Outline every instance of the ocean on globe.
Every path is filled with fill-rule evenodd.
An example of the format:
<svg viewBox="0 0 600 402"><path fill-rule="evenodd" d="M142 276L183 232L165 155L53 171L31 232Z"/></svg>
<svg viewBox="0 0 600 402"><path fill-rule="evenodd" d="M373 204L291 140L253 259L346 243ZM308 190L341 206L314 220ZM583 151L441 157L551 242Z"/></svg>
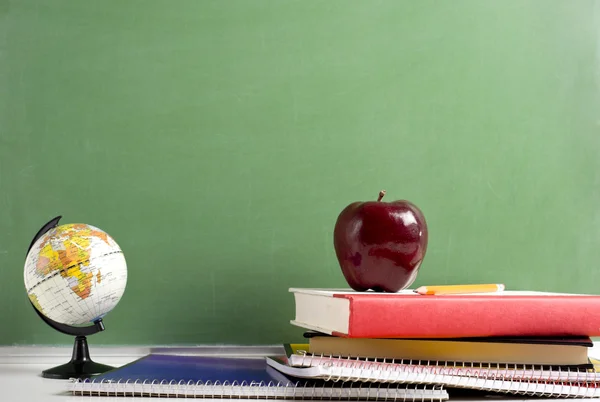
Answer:
<svg viewBox="0 0 600 402"><path fill-rule="evenodd" d="M120 300L125 291L127 279L127 267L123 252L113 238L103 231L89 224L65 224L53 228L40 237L31 248L27 256L24 269L24 280L27 293L34 306L46 317L63 324L74 326L87 324L97 321L114 308Z"/></svg>

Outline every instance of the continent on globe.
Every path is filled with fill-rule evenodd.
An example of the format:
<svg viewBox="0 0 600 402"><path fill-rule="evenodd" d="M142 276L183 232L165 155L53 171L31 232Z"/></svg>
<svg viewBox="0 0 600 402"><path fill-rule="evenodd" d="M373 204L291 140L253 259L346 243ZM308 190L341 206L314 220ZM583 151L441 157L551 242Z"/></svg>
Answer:
<svg viewBox="0 0 600 402"><path fill-rule="evenodd" d="M123 295L127 280L127 267L122 251L114 239L105 232L93 226L85 224L65 224L51 229L37 240L28 253L25 264L24 276L27 293L33 305L43 314L53 320L66 325L80 325L96 321L114 308Z"/></svg>
<svg viewBox="0 0 600 402"><path fill-rule="evenodd" d="M28 296L35 308L43 314L45 315L45 313L41 305L40 304L36 295L32 293L31 292Z"/></svg>
<svg viewBox="0 0 600 402"><path fill-rule="evenodd" d="M90 263L90 254L91 238L96 237L102 240L110 247L108 236L106 233L84 224L66 224L58 227L53 237L45 239L40 245L41 249L39 258L35 267L41 275L47 275L53 271L58 271L63 277L68 278L71 288L79 297L83 299L88 297L91 291L93 274L86 269ZM53 246L50 240L60 243L59 247ZM72 265L76 260L80 263Z"/></svg>

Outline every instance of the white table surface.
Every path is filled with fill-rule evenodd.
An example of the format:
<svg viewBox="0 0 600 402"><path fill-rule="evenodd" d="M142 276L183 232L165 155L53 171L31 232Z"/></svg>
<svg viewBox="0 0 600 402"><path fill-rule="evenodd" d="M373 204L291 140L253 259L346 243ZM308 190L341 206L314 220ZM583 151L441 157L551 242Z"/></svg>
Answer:
<svg viewBox="0 0 600 402"><path fill-rule="evenodd" d="M154 398L79 396L70 394L67 390L68 380L56 380L41 378L41 372L46 369L67 362L70 356L70 348L0 347L0 402L7 402L83 402L114 402L171 401L177 398ZM117 367L130 362L157 349L140 347L130 348L91 349L91 356L95 361ZM558 400L551 398L542 398L528 399L520 397L503 397L490 397L483 399L450 399L454 401L488 402L508 400L513 401L531 401ZM240 348L233 350L233 354L246 356L253 355L258 356L279 351L277 347L265 348ZM200 352L200 354L217 355L231 349L220 347L186 349ZM600 356L600 349L597 344L591 351L590 355L595 357ZM569 398L568 401L590 401L590 399L579 399ZM223 402L223 398L212 401ZM163 352L164 348L158 348Z"/></svg>

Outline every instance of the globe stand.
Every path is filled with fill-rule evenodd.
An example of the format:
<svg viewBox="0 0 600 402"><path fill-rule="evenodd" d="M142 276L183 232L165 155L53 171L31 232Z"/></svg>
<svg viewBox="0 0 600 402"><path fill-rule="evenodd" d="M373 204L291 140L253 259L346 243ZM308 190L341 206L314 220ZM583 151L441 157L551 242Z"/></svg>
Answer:
<svg viewBox="0 0 600 402"><path fill-rule="evenodd" d="M91 360L87 341L87 336L97 333L104 330L104 325L101 319L96 320L91 326L81 327L71 326L57 322L47 317L40 312L30 300L33 308L40 318L47 324L54 329L62 333L75 337L71 360L67 363L42 371L42 377L47 378L58 379L85 378L112 370L114 367L98 363ZM38 239L50 229L56 227L62 216L58 216L47 223L40 229L29 246L28 252Z"/></svg>
<svg viewBox="0 0 600 402"><path fill-rule="evenodd" d="M112 370L114 367L94 362L90 358L86 336L76 336L71 360L67 363L42 371L43 378L59 379L82 378L86 378Z"/></svg>

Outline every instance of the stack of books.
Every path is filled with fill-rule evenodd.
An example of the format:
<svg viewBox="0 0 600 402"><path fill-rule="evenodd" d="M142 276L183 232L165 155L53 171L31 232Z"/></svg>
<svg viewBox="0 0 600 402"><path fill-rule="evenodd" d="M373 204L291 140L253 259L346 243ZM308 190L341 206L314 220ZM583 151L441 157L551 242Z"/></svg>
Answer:
<svg viewBox="0 0 600 402"><path fill-rule="evenodd" d="M454 392L478 392L557 397L600 397L600 362L590 356L589 349L594 345L590 337L600 336L600 296L572 294L508 291L493 293L424 296L409 290L395 293L357 292L347 290L291 288L295 303L295 316L291 323L306 330L304 343L286 345L286 355L267 357L267 364L279 371L293 377L332 380L344 383L361 383L383 387L400 384L429 386Z"/></svg>
<svg viewBox="0 0 600 402"><path fill-rule="evenodd" d="M517 394L530 396L600 398L600 363L590 357L591 336L600 336L600 296L522 292L423 296L410 291L393 293L357 292L345 290L305 289L292 288L296 310L292 324L304 328L306 339L300 344L285 344L286 354L267 356L207 355L170 352L156 352L108 372L88 379L76 379L67 388L75 395L206 398L213 399L275 399L397 401L444 401L456 397L481 397L481 392L488 394Z"/></svg>

